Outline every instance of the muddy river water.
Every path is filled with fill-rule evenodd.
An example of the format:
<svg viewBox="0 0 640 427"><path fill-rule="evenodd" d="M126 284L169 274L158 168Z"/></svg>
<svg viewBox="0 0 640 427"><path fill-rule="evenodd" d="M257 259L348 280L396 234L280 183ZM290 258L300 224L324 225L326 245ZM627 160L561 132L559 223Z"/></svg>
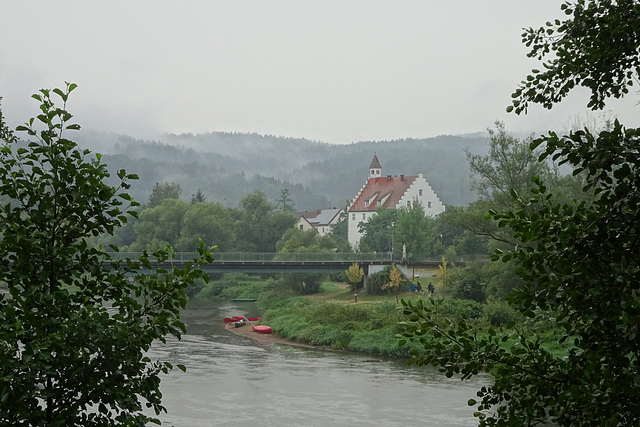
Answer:
<svg viewBox="0 0 640 427"><path fill-rule="evenodd" d="M181 341L173 340L153 348L152 355L175 364L181 363L188 367L186 374L176 369L162 379L161 388L168 413L160 416L162 424L182 427L199 426L427 426L473 426L478 424L467 402L481 386L481 379L468 382L446 378L435 369L408 367L405 362L374 358L370 356L298 347L274 343L260 343L225 330L221 317L236 314L257 315L254 303L210 303L202 305L191 304L182 316L188 330Z"/></svg>

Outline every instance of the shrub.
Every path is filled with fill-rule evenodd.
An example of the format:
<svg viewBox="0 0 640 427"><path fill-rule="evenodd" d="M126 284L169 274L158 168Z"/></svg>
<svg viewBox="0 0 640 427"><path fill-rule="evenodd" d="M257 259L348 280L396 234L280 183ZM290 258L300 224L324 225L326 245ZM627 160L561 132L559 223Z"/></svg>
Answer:
<svg viewBox="0 0 640 427"><path fill-rule="evenodd" d="M382 287L390 282L390 278L391 266L386 266L382 271L372 274L367 280L367 284L368 292L372 295L393 295L396 291L391 287L384 289ZM403 292L409 290L410 281L401 271L402 279L398 291Z"/></svg>
<svg viewBox="0 0 640 427"><path fill-rule="evenodd" d="M505 302L501 301L492 301L483 306L483 316L488 323L497 327L504 326L513 321L517 321L520 317L514 309Z"/></svg>

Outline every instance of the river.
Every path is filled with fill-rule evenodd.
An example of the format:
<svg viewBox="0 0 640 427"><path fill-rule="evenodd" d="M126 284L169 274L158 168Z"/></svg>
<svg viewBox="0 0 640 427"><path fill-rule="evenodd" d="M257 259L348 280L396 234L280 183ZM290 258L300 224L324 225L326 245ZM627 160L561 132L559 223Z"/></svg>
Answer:
<svg viewBox="0 0 640 427"><path fill-rule="evenodd" d="M472 416L474 409L466 403L482 385L482 379L469 382L446 378L435 369L408 367L405 362L393 361L362 355L328 351L278 344L259 344L248 338L236 335L224 329L222 316L238 314L257 315L254 303L212 303L198 306L192 302L182 316L188 330L181 341L171 340L164 344L154 345L150 355L172 363L187 365L186 374L177 369L162 378L163 403L169 412L160 416L162 424L180 427L203 426L429 426L475 426L478 421Z"/></svg>

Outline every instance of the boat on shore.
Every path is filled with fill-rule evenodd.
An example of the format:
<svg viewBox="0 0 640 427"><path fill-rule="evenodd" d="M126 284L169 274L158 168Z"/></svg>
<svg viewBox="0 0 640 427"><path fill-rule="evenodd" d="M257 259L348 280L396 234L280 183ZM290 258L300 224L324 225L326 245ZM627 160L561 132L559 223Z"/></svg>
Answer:
<svg viewBox="0 0 640 427"><path fill-rule="evenodd" d="M225 324L233 323L236 329L237 328L244 326L248 323L252 326L253 331L262 334L272 334L272 328L266 325L254 325L250 322L256 321L262 319L262 317L248 317L239 315L241 316L235 316L227 317L223 318Z"/></svg>
<svg viewBox="0 0 640 427"><path fill-rule="evenodd" d="M271 327L264 325L252 325L253 331L263 334L268 334L272 333L272 331Z"/></svg>
<svg viewBox="0 0 640 427"><path fill-rule="evenodd" d="M239 316L235 316L225 317L223 319L224 323L233 323L244 320L255 321L262 319L262 317L250 317L248 318L244 316L238 315Z"/></svg>

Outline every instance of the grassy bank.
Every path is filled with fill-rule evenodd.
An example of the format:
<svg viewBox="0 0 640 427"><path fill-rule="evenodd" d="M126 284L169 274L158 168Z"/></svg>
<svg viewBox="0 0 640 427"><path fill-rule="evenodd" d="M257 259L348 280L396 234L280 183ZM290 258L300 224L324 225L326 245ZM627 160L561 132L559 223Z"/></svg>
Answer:
<svg viewBox="0 0 640 427"><path fill-rule="evenodd" d="M397 309L395 295L370 295L358 294L357 300L345 283L323 282L319 293L305 296L297 295L276 279L260 279L255 276L239 275L230 275L214 282L211 286L200 291L197 298L257 298L260 308L264 310L263 323L270 325L275 334L291 341L333 349L351 351L396 358L409 358L409 352L417 344L398 345L395 335L402 332L400 321L405 320ZM469 322L473 322L480 331L487 328L501 328L515 320L521 330L530 336L537 335L546 349L555 355L565 355L570 345L558 345L559 331L555 330L553 320L548 318L526 319L522 318L503 302L494 301L482 304L468 300L458 300L441 295L440 289L436 287L436 294L433 298L443 298L439 309L442 316L453 321L464 317ZM428 295L411 292L403 292L398 296L405 299L432 298ZM515 337L503 343L511 346L517 342Z"/></svg>

